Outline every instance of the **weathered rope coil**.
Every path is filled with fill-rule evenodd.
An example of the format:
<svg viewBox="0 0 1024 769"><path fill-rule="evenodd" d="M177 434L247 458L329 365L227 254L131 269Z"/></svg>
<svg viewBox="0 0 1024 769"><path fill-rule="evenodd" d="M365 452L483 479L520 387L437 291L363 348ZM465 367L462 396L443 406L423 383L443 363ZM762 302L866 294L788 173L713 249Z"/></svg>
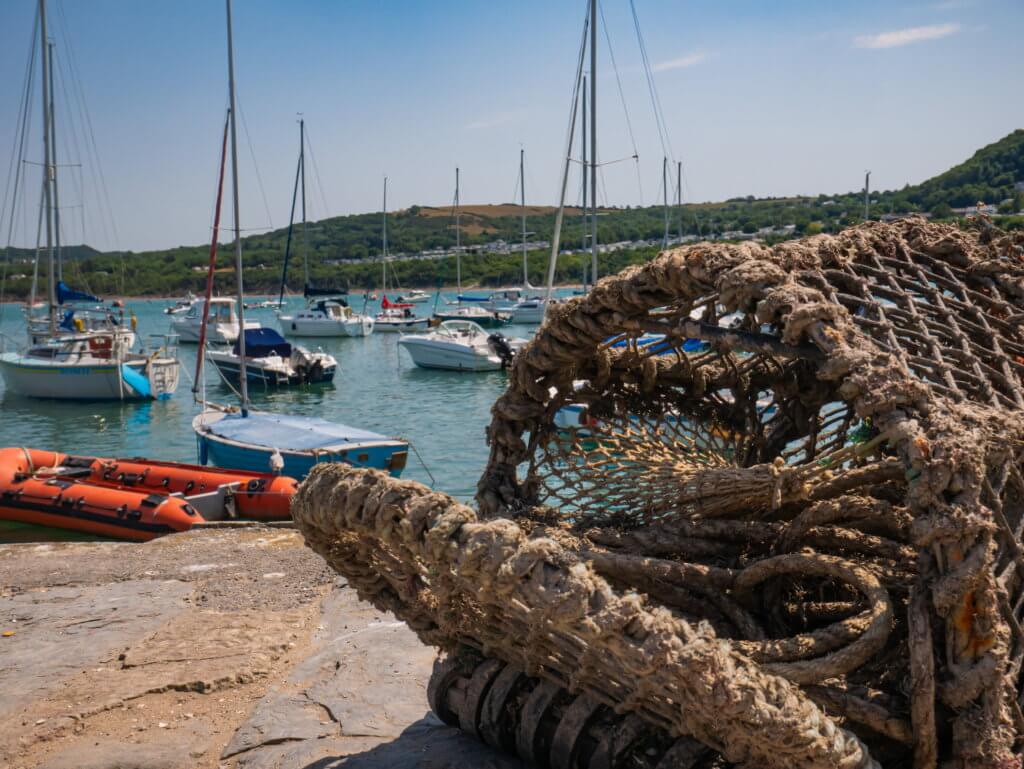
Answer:
<svg viewBox="0 0 1024 769"><path fill-rule="evenodd" d="M316 470L296 497L294 515L310 542L369 599L406 619L425 641L451 650L464 645L677 735L693 737L734 763L762 767L902 766L1019 768L1024 721L1021 711L1024 592L1024 236L1003 234L982 220L965 229L908 219L775 246L701 244L664 253L652 262L601 281L590 294L557 307L515 365L488 432L492 452L477 495L483 519L444 496L372 473L333 468Z"/></svg>

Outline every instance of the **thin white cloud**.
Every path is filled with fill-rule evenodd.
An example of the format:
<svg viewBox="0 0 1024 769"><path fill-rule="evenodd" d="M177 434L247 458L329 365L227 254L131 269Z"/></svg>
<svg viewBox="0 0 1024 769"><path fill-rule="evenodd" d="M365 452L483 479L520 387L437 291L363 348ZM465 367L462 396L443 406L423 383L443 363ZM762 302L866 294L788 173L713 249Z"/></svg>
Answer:
<svg viewBox="0 0 1024 769"><path fill-rule="evenodd" d="M653 72L659 72L692 67L704 61L707 57L706 53L702 51L697 51L674 59L668 60L654 64L652 68Z"/></svg>
<svg viewBox="0 0 1024 769"><path fill-rule="evenodd" d="M934 3L932 7L937 10L944 11L956 10L974 7L978 4L977 0L942 0L942 1Z"/></svg>
<svg viewBox="0 0 1024 769"><path fill-rule="evenodd" d="M884 32L873 35L863 35L855 38L854 45L859 48L884 49L899 47L919 42L944 38L957 33L961 27L957 22L941 24L920 26Z"/></svg>
<svg viewBox="0 0 1024 769"><path fill-rule="evenodd" d="M513 122L524 116L524 113L521 109L516 111L507 111L481 117L463 126L465 130L479 130L493 128Z"/></svg>

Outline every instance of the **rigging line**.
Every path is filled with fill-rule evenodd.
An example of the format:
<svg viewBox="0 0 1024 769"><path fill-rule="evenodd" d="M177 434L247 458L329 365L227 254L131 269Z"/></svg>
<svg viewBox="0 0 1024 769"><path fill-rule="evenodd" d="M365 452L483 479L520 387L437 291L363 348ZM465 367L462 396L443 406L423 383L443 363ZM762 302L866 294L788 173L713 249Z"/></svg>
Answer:
<svg viewBox="0 0 1024 769"><path fill-rule="evenodd" d="M667 124L664 119L664 114L654 80L653 72L635 5L635 0L629 0L643 66L661 143L664 154L674 161L675 157L668 131Z"/></svg>
<svg viewBox="0 0 1024 769"><path fill-rule="evenodd" d="M606 21L603 9L603 3L599 3L598 6L604 34L609 51L609 57L615 76L617 87L624 113L625 119L633 150L632 158L634 162L640 200L640 205L643 205L643 195L642 176L640 171L638 151L631 120L621 81L620 74L618 69L610 36L609 27Z"/></svg>
<svg viewBox="0 0 1024 769"><path fill-rule="evenodd" d="M314 176L323 206L323 218L329 217L329 209L324 192L318 170L318 166L316 162L311 140L309 136L309 130L307 125L304 132L306 144L309 150L311 160L314 172Z"/></svg>
<svg viewBox="0 0 1024 769"><path fill-rule="evenodd" d="M122 283L121 290L124 294L124 281L125 275L124 256L121 246L113 210L96 140L94 129L77 63L77 58L70 37L67 33L68 26L62 0L56 3L61 19L60 28L68 58L68 66L72 76L72 89L79 102L79 108L84 116L93 161L98 179L106 214L110 224L115 247L121 256L121 275Z"/></svg>
<svg viewBox="0 0 1024 769"><path fill-rule="evenodd" d="M31 115L31 90L34 74L38 19L38 7L33 28L29 54L18 112L20 123L16 141L13 145L2 207L0 207L0 214L7 211L8 201L12 202L6 244L7 250L12 246L15 212L18 205L18 186L22 183L21 168L24 161L25 148Z"/></svg>
<svg viewBox="0 0 1024 769"><path fill-rule="evenodd" d="M85 227L85 193L81 165L82 154L78 134L81 127L75 120L73 114L74 105L68 93L67 84L68 77L64 70L64 57L55 57L60 76L58 80L64 100L64 112L67 116L66 121L70 127L70 131L64 131L61 135L71 135L71 148L79 162L71 165L79 167L77 174L71 173L72 181L77 181L76 187L81 205L80 216L82 231L82 244L86 244ZM64 242L69 242L68 238L63 238Z"/></svg>
<svg viewBox="0 0 1024 769"><path fill-rule="evenodd" d="M0 279L0 321L2 321L5 304L6 283L10 258L10 252L14 235L14 222L21 203L18 193L19 186L25 186L22 171L22 163L15 162L24 156L31 115L31 89L34 78L35 55L39 12L37 7L33 28L28 61L25 72L25 78L19 110L20 123L18 137L12 149L8 175L8 183L5 189L3 205L0 209L0 216L6 211L9 194L11 205L2 275Z"/></svg>
<svg viewBox="0 0 1024 769"><path fill-rule="evenodd" d="M254 168L258 186L267 217L268 226L260 229L273 229L273 225L272 218L268 201L251 139L243 109L236 93L236 103L238 114L241 118L244 132ZM238 223L236 222L234 227L238 228Z"/></svg>

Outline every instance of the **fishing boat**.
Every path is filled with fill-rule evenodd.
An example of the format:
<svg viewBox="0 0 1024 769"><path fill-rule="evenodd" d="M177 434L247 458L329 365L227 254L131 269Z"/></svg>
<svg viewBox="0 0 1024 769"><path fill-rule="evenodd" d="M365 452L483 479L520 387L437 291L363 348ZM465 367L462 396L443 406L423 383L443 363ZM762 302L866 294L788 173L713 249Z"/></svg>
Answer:
<svg viewBox="0 0 1024 769"><path fill-rule="evenodd" d="M238 339L242 325L236 310L236 300L228 297L212 297L208 300L204 299L197 299L185 314L172 317L171 328L182 342L198 343L203 335L202 328L206 325L205 334L208 341L224 344L232 344ZM246 330L260 328L259 321L245 321L243 326Z"/></svg>
<svg viewBox="0 0 1024 769"><path fill-rule="evenodd" d="M184 531L201 522L239 517L261 520L287 520L290 516L290 500L297 487L292 477L259 472L227 471L186 464L136 459L110 459L87 456L74 456L52 451L13 447L0 449L0 520L128 540L145 541L161 535Z"/></svg>
<svg viewBox="0 0 1024 769"><path fill-rule="evenodd" d="M391 302L385 294L381 304L381 312L375 316L375 332L382 333L413 332L419 330L425 330L429 327L430 319L425 317L417 317L413 311L414 304L400 302Z"/></svg>
<svg viewBox="0 0 1024 769"><path fill-rule="evenodd" d="M441 323L437 328L426 334L404 335L397 342L405 349L414 363L421 368L461 371L495 371L511 366L515 353L524 346L527 340L507 338L498 333L489 333L475 322L462 320L449 320Z"/></svg>
<svg viewBox="0 0 1024 769"><path fill-rule="evenodd" d="M246 374L249 382L269 387L332 382L337 368L337 361L333 356L320 350L314 352L300 346L292 346L273 329L262 327L245 331ZM207 357L217 368L227 381L237 382L240 377L240 345L236 342L232 348L207 350Z"/></svg>
<svg viewBox="0 0 1024 769"><path fill-rule="evenodd" d="M278 319L282 331L286 336L301 337L362 337L371 334L374 329L374 318L354 312L342 296L323 299L313 299L306 308L289 315L281 315Z"/></svg>
<svg viewBox="0 0 1024 769"><path fill-rule="evenodd" d="M319 462L339 462L384 470L396 476L405 468L409 446L407 442L315 417L278 414L251 410L249 405L246 338L244 333L239 336L238 354L239 372L239 403L237 407L218 407L202 399L203 410L193 420L192 427L196 437L199 463L256 471L270 471L301 479ZM224 176L230 134L234 236L234 263L239 306L244 295L235 114L235 91L231 12L231 0L227 0L227 36L229 87L229 107L223 135L219 181L206 289L207 299L212 295ZM197 355L197 367L193 391L196 395L203 384L202 365L204 354ZM239 312L244 322L244 307Z"/></svg>
<svg viewBox="0 0 1024 769"><path fill-rule="evenodd" d="M430 298L430 294L421 290L415 289L409 289L411 290L404 291L397 297L397 301L403 303L410 303L415 304L428 302Z"/></svg>
<svg viewBox="0 0 1024 769"><path fill-rule="evenodd" d="M23 352L0 352L0 371L8 391L26 397L82 401L103 400L130 401L169 398L177 390L180 369L172 339L167 338L165 345L151 352L128 353L118 346L119 340L113 334L91 333L74 336L57 337L46 343L29 347Z"/></svg>

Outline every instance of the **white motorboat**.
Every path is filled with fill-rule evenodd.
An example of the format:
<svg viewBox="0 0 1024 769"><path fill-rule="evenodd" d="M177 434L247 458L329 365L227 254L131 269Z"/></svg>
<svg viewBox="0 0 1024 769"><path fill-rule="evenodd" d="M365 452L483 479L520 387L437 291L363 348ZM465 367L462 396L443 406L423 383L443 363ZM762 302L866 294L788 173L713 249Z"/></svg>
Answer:
<svg viewBox="0 0 1024 769"><path fill-rule="evenodd" d="M171 315L178 315L186 313L198 300L189 290L184 298L179 300L173 305L169 306L164 309L164 313Z"/></svg>
<svg viewBox="0 0 1024 769"><path fill-rule="evenodd" d="M0 369L8 391L27 397L69 400L144 400L169 398L177 388L180 368L172 346L172 340L167 340L167 346L151 352L131 353L118 348L118 341L113 334L91 333L77 336L57 338L45 344L32 346L23 352L0 352Z"/></svg>
<svg viewBox="0 0 1024 769"><path fill-rule="evenodd" d="M427 303L430 299L430 294L421 290L415 289L411 289L398 296L397 301L403 303Z"/></svg>
<svg viewBox="0 0 1024 769"><path fill-rule="evenodd" d="M355 313L343 298L338 298L318 299L311 301L308 307L293 314L279 316L279 323L283 333L287 336L300 337L362 337L371 334L374 329L374 318Z"/></svg>
<svg viewBox="0 0 1024 769"><path fill-rule="evenodd" d="M502 369L510 365L517 351L527 343L525 339L509 339L498 333L489 333L473 321L452 320L442 322L436 329L426 334L404 335L398 339L398 344L405 348L416 365L424 368L463 371L492 371Z"/></svg>
<svg viewBox="0 0 1024 769"><path fill-rule="evenodd" d="M206 327L206 338L210 343L233 344L239 336L239 321L236 312L235 300L227 297L215 297L210 299L209 312ZM184 315L172 316L171 328L182 342L199 343L206 301L199 298ZM255 329L260 327L259 321L245 321L245 329Z"/></svg>
<svg viewBox="0 0 1024 769"><path fill-rule="evenodd" d="M512 306L508 311L512 323L525 324L538 324L544 321L545 316L549 302L553 304L557 301L553 298L549 300L538 297L534 298L525 299Z"/></svg>
<svg viewBox="0 0 1024 769"><path fill-rule="evenodd" d="M337 368L337 359L321 350L311 351L303 347L291 345L273 329L261 328L245 331L246 375L248 382L268 386L281 386L322 383L332 381ZM238 341L233 347L207 351L207 357L217 368L225 379L234 382L239 382L241 370Z"/></svg>

